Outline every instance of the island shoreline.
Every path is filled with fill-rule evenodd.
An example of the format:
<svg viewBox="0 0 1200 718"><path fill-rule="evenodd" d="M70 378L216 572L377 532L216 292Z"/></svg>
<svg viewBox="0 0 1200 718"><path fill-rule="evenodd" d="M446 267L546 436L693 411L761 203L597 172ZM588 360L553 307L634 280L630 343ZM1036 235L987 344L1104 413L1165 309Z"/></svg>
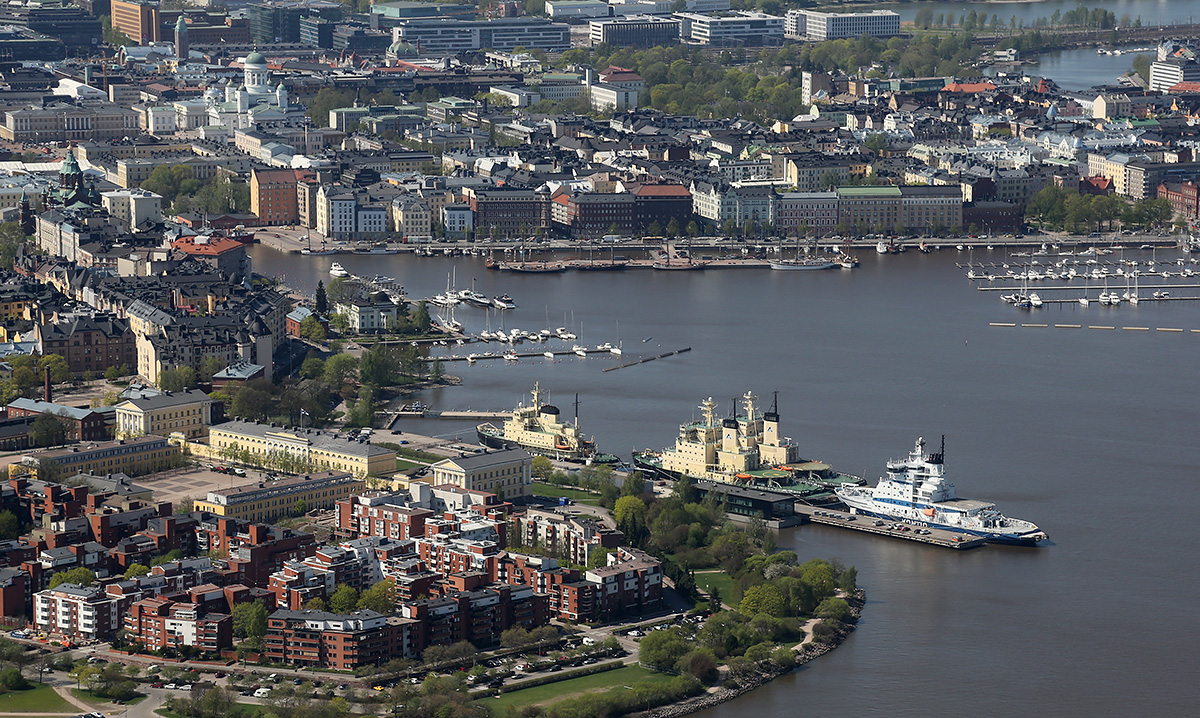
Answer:
<svg viewBox="0 0 1200 718"><path fill-rule="evenodd" d="M722 704L770 683L780 677L797 671L812 661L830 652L842 644L856 628L865 604L865 591L859 588L845 598L850 607L851 620L843 624L837 629L834 641L818 643L812 642L806 644L797 652L796 663L792 668L760 674L757 678L736 688L721 688L714 692L701 694L680 702L633 714L645 718L678 718Z"/></svg>

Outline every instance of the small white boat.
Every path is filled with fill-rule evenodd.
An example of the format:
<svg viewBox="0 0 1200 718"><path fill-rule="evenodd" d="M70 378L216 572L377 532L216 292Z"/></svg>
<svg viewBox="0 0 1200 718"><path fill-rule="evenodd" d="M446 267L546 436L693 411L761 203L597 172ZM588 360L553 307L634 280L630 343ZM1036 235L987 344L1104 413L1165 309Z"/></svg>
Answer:
<svg viewBox="0 0 1200 718"><path fill-rule="evenodd" d="M859 260L852 256L846 255L843 259L838 262L839 266L844 269L853 269L859 266Z"/></svg>
<svg viewBox="0 0 1200 718"><path fill-rule="evenodd" d="M1110 294L1106 292L1104 292L1099 295L1098 300L1100 304L1105 305L1110 305L1112 302L1112 298Z"/></svg>
<svg viewBox="0 0 1200 718"><path fill-rule="evenodd" d="M555 357L554 353L551 351L546 351L542 353L544 357L550 359L554 359Z"/></svg>
<svg viewBox="0 0 1200 718"><path fill-rule="evenodd" d="M1166 299L1170 297L1169 292L1165 291L1156 291L1152 294L1154 299Z"/></svg>
<svg viewBox="0 0 1200 718"><path fill-rule="evenodd" d="M472 353L467 356L466 360L468 364L474 364L478 358L476 354Z"/></svg>
<svg viewBox="0 0 1200 718"><path fill-rule="evenodd" d="M1079 304L1085 307L1089 306L1090 302L1090 300L1086 297L1082 297L1078 299Z"/></svg>
<svg viewBox="0 0 1200 718"><path fill-rule="evenodd" d="M1029 300L1031 307L1035 308L1039 308L1043 306L1043 301L1037 293L1030 293Z"/></svg>
<svg viewBox="0 0 1200 718"><path fill-rule="evenodd" d="M339 262L332 262L329 272L332 277L346 277L350 276L350 272L344 268Z"/></svg>
<svg viewBox="0 0 1200 718"><path fill-rule="evenodd" d="M516 307L515 303L509 295L505 294L498 297L494 297L491 301L494 306L500 309L512 309Z"/></svg>
<svg viewBox="0 0 1200 718"><path fill-rule="evenodd" d="M1139 302L1139 298L1136 294L1132 294L1128 299L1129 303L1136 306Z"/></svg>
<svg viewBox="0 0 1200 718"><path fill-rule="evenodd" d="M505 361L516 362L520 359L514 351L508 351L503 354L503 358Z"/></svg>
<svg viewBox="0 0 1200 718"><path fill-rule="evenodd" d="M618 346L612 346L608 349L611 354L619 356L623 354L622 348Z"/></svg>
<svg viewBox="0 0 1200 718"><path fill-rule="evenodd" d="M572 348L573 353L581 357L586 357L587 353L586 347L579 345L574 345Z"/></svg>
<svg viewBox="0 0 1200 718"><path fill-rule="evenodd" d="M885 254L889 253L890 249L887 243L883 241L879 241L876 246L876 251L881 254Z"/></svg>

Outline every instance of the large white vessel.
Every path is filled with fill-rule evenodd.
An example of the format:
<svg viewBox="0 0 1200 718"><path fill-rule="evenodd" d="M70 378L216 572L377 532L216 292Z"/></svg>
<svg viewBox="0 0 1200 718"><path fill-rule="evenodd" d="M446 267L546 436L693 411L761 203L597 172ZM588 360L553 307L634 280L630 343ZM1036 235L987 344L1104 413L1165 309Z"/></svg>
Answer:
<svg viewBox="0 0 1200 718"><path fill-rule="evenodd" d="M944 448L936 453L925 453L925 441L918 437L914 448L906 459L890 460L886 463L887 473L874 488L849 486L837 488L835 493L853 511L892 520L903 520L933 527L985 537L994 542L1030 545L1049 537L1032 522L1006 517L998 511L993 503L957 497L954 484L946 480L944 473Z"/></svg>
<svg viewBox="0 0 1200 718"><path fill-rule="evenodd" d="M488 422L477 426L477 435L481 443L492 448L523 448L531 453L566 461L584 461L590 463L619 463L618 456L598 453L594 441L584 438L579 429L577 416L573 423L562 422L558 407L543 402L549 399L549 395L536 384L532 392L532 403L528 405L520 404L499 428Z"/></svg>

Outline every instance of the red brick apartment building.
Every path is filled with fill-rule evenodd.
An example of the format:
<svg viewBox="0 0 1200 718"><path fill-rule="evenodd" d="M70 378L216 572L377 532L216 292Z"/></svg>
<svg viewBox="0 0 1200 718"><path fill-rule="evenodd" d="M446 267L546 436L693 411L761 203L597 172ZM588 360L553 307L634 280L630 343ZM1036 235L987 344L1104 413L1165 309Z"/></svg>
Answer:
<svg viewBox="0 0 1200 718"><path fill-rule="evenodd" d="M134 603L125 617L125 626L131 641L140 643L152 650L190 646L207 653L216 653L223 649L232 647L232 616L227 614L204 613L198 605L190 603L178 603L166 598L147 598Z"/></svg>

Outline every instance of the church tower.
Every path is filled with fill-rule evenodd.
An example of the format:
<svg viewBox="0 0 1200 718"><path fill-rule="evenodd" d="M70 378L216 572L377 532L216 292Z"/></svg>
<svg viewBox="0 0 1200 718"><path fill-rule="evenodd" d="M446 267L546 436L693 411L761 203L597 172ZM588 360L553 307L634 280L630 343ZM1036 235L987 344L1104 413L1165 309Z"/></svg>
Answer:
<svg viewBox="0 0 1200 718"><path fill-rule="evenodd" d="M188 33L187 25L182 14L181 14L175 27L175 49L176 57L181 60L186 60L189 52Z"/></svg>

